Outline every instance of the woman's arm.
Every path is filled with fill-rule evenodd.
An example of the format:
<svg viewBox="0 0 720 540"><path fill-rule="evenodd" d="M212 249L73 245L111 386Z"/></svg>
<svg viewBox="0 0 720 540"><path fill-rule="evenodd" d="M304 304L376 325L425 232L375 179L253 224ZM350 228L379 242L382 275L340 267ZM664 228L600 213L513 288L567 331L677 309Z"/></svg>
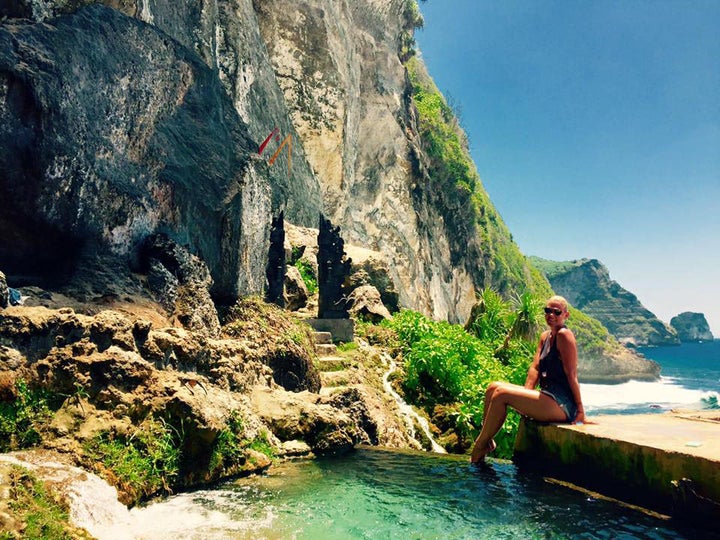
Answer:
<svg viewBox="0 0 720 540"><path fill-rule="evenodd" d="M577 348L574 335L568 328L563 328L558 333L556 339L556 343L567 379L578 410L573 423L585 422L585 414L581 396L580 389L577 377Z"/></svg>
<svg viewBox="0 0 720 540"><path fill-rule="evenodd" d="M543 347L544 342L549 332L544 332L541 336L534 356L533 361L529 367L524 387L530 389L534 389L537 384L539 376L539 370L538 368L540 355Z"/></svg>

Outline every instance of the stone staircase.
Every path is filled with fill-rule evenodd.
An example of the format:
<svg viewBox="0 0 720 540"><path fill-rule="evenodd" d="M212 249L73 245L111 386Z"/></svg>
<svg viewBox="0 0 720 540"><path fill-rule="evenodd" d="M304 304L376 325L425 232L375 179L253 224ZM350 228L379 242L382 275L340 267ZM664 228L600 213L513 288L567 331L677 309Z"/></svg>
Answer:
<svg viewBox="0 0 720 540"><path fill-rule="evenodd" d="M351 384L353 377L353 361L338 355L336 346L333 342L331 332L315 332L316 351L318 355L318 359L315 364L316 367L320 373L322 387L320 391L321 395L331 395Z"/></svg>

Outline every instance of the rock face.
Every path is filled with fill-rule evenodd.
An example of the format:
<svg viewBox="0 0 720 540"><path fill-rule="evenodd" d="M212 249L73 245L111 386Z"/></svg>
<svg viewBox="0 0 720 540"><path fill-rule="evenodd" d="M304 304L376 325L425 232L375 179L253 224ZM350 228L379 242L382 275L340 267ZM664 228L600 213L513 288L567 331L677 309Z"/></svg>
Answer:
<svg viewBox="0 0 720 540"><path fill-rule="evenodd" d="M681 342L713 341L714 337L710 330L709 325L703 313L684 312L671 319L670 324L672 328L676 331Z"/></svg>
<svg viewBox="0 0 720 540"><path fill-rule="evenodd" d="M20 284L72 275L83 254L108 251L126 256L147 233L163 232L207 263L213 280L213 297L228 303L240 294L263 292L270 224L282 211L288 222L313 227L320 211L341 227L344 241L383 253L398 302L382 298L391 311L398 304L451 322L465 322L479 287L493 286L507 294L535 279L481 186L477 215L449 202L428 169L404 62L417 20L413 15L414 0L313 0L309 2L229 0L210 2L139 0L103 0L108 9L82 0L11 0L3 4L0 14L28 19L10 19L4 24L0 73L1 166L10 173L0 184L0 193L10 201L11 212L0 223L11 241L0 247L0 265L12 279L25 278ZM511 263L497 258L512 251ZM51 277L42 269L55 268Z"/></svg>
<svg viewBox="0 0 720 540"><path fill-rule="evenodd" d="M47 281L75 268L83 256L109 253L130 257L137 243L148 233L162 230L200 255L210 269L218 297L262 291L271 212L270 186L263 176L264 164L250 159L256 146L215 73L192 52L152 26L97 4L41 25L14 19L0 27L0 169L0 197L5 202L0 224L7 239L0 247L0 264L9 276Z"/></svg>
<svg viewBox="0 0 720 540"><path fill-rule="evenodd" d="M572 305L600 321L617 340L624 344L635 346L651 346L677 344L679 341L675 331L660 320L640 303L636 296L623 288L616 282L611 280L607 268L595 259L584 259L566 262L557 262L531 257L532 261L547 277L555 291L566 298Z"/></svg>
<svg viewBox="0 0 720 540"><path fill-rule="evenodd" d="M321 184L326 215L333 224L340 225L344 242L383 253L401 305L450 322L465 322L475 299L475 289L487 286L503 287L509 270L491 257L493 238L504 237L516 249L490 203L480 208L480 219L465 219L464 209L452 208L425 166L416 113L411 102L409 81L401 56L404 40L411 35L413 22L408 15L414 2L407 0L316 0L300 3L288 0L254 2L260 29L294 123L311 164ZM476 221L495 232L486 235ZM522 257L518 256L518 266L527 265ZM455 219L457 227L448 226Z"/></svg>

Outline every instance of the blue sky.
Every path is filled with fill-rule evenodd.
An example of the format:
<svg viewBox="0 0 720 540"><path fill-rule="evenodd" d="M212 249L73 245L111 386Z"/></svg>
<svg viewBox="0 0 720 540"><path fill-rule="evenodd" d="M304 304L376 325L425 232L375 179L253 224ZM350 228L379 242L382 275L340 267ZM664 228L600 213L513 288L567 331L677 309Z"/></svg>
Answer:
<svg viewBox="0 0 720 540"><path fill-rule="evenodd" d="M608 267L611 278L638 296L642 304L666 322L682 311L704 312L715 337L720 338L720 38L720 0L522 0L429 0L419 3L426 25L415 33L421 55L441 92L460 110L461 123L469 136L472 154L485 187L524 254L558 260L597 258Z"/></svg>

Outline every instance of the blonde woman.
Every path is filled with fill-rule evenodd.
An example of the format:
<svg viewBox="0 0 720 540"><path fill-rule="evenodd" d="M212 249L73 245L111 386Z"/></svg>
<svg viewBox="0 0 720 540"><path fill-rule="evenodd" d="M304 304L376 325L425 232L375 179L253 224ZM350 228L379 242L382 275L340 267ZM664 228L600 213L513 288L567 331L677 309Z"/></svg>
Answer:
<svg viewBox="0 0 720 540"><path fill-rule="evenodd" d="M550 329L542 333L532 364L529 369L524 386L503 382L490 383L485 395L483 428L475 441L471 456L471 463L480 463L496 446L494 437L503 425L507 414L507 406L511 407L523 415L539 421L581 423L586 421L577 376L577 349L574 334L564 325L569 316L567 300L560 296L553 296L547 301L544 309L546 322ZM535 389L539 382L540 390Z"/></svg>

